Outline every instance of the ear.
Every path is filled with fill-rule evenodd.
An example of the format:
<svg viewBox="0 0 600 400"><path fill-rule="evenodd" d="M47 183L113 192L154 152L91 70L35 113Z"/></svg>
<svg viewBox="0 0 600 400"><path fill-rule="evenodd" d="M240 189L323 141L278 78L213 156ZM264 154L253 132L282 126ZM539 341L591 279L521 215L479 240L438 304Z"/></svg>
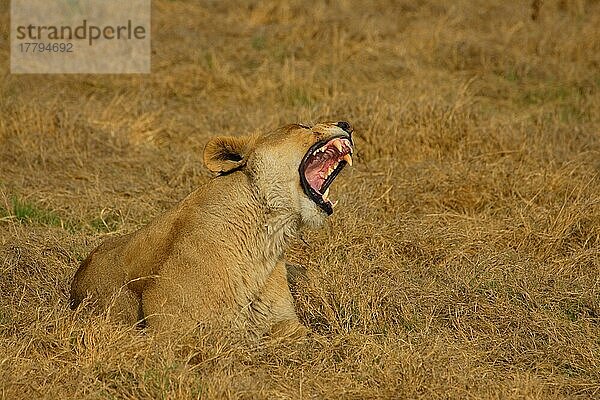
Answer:
<svg viewBox="0 0 600 400"><path fill-rule="evenodd" d="M207 144L204 151L204 163L210 171L217 173L224 173L243 166L246 164L247 158L254 142L253 138L247 136L243 137L223 136L211 139Z"/></svg>

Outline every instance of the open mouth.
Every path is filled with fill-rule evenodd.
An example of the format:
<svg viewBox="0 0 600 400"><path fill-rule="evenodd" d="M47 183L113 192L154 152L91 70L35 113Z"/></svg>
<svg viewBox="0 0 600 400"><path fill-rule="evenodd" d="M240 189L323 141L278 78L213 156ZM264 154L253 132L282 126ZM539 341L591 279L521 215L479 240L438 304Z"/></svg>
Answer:
<svg viewBox="0 0 600 400"><path fill-rule="evenodd" d="M334 202L329 199L329 187L336 177L339 174L346 164L352 165L352 142L350 137L346 135L341 135L319 142L311 147L304 157L299 167L300 179L303 189L307 196L329 215L333 214L333 208L337 202Z"/></svg>

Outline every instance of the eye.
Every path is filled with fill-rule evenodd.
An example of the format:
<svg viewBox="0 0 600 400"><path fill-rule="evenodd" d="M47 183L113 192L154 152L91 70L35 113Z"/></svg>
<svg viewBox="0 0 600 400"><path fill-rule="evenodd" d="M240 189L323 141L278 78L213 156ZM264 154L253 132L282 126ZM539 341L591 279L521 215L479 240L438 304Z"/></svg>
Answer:
<svg viewBox="0 0 600 400"><path fill-rule="evenodd" d="M309 126L301 124L298 124L299 127L306 129L311 129Z"/></svg>

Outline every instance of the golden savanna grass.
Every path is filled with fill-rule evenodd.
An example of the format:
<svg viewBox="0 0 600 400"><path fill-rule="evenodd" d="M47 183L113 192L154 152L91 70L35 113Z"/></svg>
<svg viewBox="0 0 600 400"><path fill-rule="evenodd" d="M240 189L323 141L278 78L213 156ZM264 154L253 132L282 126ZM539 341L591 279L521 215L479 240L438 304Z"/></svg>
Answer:
<svg viewBox="0 0 600 400"><path fill-rule="evenodd" d="M10 75L8 57L9 2L0 7L0 399L63 398L187 399L192 398L302 398L513 399L598 398L600 393L600 2L591 0L535 1L434 0L301 2L295 0L248 2L153 1L153 72L149 75ZM67 308L68 285L79 263L104 237L132 232L211 178L202 164L202 149L211 136L265 131L290 122L311 122L346 119L354 124L357 151L354 168L346 169L331 189L340 204L324 229L304 233L293 245L287 257L307 270L293 285L298 315L315 334L301 341L250 340L228 332L197 331L172 342L156 340L152 333L112 324L104 316Z"/></svg>

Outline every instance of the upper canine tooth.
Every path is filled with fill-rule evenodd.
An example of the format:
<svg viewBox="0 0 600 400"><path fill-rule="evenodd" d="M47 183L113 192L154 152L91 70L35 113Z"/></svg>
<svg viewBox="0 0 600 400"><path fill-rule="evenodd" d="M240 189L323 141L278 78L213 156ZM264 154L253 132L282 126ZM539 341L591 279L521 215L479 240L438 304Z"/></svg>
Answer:
<svg viewBox="0 0 600 400"><path fill-rule="evenodd" d="M343 150L343 146L342 141L338 138L333 141L333 145L336 147L339 152L342 152Z"/></svg>
<svg viewBox="0 0 600 400"><path fill-rule="evenodd" d="M323 193L322 197L325 201L326 200L328 199L329 189L328 187L324 193Z"/></svg>
<svg viewBox="0 0 600 400"><path fill-rule="evenodd" d="M345 154L343 158L342 159L346 161L349 166L352 166L352 158L350 154Z"/></svg>

